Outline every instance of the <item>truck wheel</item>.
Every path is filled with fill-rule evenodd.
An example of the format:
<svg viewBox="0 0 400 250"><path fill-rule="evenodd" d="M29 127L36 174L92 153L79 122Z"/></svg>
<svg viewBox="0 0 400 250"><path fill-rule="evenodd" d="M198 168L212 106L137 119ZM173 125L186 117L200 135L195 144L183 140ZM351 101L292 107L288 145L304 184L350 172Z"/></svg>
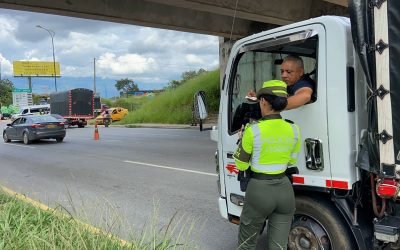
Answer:
<svg viewBox="0 0 400 250"><path fill-rule="evenodd" d="M78 128L83 128L86 127L82 124L78 124Z"/></svg>
<svg viewBox="0 0 400 250"><path fill-rule="evenodd" d="M24 132L23 135L23 142L26 146L27 145L31 143L31 140L29 140L29 136L27 132Z"/></svg>
<svg viewBox="0 0 400 250"><path fill-rule="evenodd" d="M6 133L7 132L3 132L3 139L5 143L8 143L12 141L8 138L8 137Z"/></svg>
<svg viewBox="0 0 400 250"><path fill-rule="evenodd" d="M336 210L332 205L322 199L316 200L310 197L300 196L296 196L296 209L292 226L289 236L289 240L288 245L289 249L303 250L308 249L312 250L323 249L327 250L336 249L350 250L353 249L353 242L350 230L341 216L340 212Z"/></svg>
<svg viewBox="0 0 400 250"><path fill-rule="evenodd" d="M64 137L57 137L56 140L59 144L60 143L64 140Z"/></svg>

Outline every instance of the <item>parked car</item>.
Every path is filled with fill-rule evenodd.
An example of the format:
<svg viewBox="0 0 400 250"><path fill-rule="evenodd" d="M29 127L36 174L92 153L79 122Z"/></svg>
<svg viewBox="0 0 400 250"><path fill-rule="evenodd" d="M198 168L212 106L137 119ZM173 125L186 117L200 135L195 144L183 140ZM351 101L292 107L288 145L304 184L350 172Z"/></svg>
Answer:
<svg viewBox="0 0 400 250"><path fill-rule="evenodd" d="M64 123L64 127L67 128L69 127L68 120L66 119L62 116L58 114L49 114L53 117L56 118L59 122L63 122Z"/></svg>
<svg viewBox="0 0 400 250"><path fill-rule="evenodd" d="M2 120L9 119L11 118L11 114L7 113L3 113L2 116Z"/></svg>
<svg viewBox="0 0 400 250"><path fill-rule="evenodd" d="M118 107L116 108L110 108L109 107L108 112L111 116L111 118L112 122L119 121L123 119L129 113L128 109ZM103 113L96 117L96 120L97 124L104 124L103 120L105 118Z"/></svg>
<svg viewBox="0 0 400 250"><path fill-rule="evenodd" d="M12 123L8 124L6 128L4 128L3 133L3 138L5 143L11 142L11 140L22 140L24 144L30 144L33 140L48 139L56 139L57 142L62 142L66 134L66 131L64 127L64 123L59 121L51 115L23 115L23 116L16 118Z"/></svg>

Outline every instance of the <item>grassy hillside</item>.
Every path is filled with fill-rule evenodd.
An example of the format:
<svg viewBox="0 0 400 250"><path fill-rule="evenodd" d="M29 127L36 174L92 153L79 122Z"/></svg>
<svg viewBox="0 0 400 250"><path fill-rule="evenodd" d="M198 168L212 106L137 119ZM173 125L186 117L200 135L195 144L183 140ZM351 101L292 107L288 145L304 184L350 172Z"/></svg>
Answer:
<svg viewBox="0 0 400 250"><path fill-rule="evenodd" d="M193 97L196 92L201 90L206 93L206 102L210 113L218 111L220 95L219 82L219 70L214 70L216 71L207 72L186 82L182 85L175 89L165 91L151 98L149 98L140 105L137 105L138 109L131 110L128 116L123 119L119 124L146 123L158 123L181 124L187 124L191 123L192 115L191 104L192 106Z"/></svg>

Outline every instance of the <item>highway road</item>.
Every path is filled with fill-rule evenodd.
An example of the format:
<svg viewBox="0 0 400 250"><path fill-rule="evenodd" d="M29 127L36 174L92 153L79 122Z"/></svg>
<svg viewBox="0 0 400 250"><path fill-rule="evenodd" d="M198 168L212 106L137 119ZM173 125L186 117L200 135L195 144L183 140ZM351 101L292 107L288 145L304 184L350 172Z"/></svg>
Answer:
<svg viewBox="0 0 400 250"><path fill-rule="evenodd" d="M183 237L180 241L189 240L197 249L236 249L238 227L221 218L218 209L217 200L218 196L214 158L216 143L209 140L209 133L191 129L174 129L99 127L100 141L93 140L94 127L81 128L69 128L64 142L58 143L53 140L45 140L25 146L22 142L0 143L0 184L52 207L61 207L66 211L77 216L83 220L107 230L112 227L114 232L127 240L132 233L142 230L145 226L154 225L158 228L167 225L173 217L177 233L181 227L186 235L189 231L189 236ZM5 121L1 121L0 126L5 127Z"/></svg>

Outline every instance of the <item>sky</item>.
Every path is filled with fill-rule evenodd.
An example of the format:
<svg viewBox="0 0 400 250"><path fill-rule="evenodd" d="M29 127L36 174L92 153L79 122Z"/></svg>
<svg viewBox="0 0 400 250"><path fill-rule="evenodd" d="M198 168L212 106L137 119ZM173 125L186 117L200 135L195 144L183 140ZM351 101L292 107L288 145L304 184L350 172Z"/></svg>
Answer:
<svg viewBox="0 0 400 250"><path fill-rule="evenodd" d="M172 80L180 80L183 72L202 68L206 70L213 70L219 67L218 45L218 37L138 26L91 20L29 12L0 9L0 51L1 79L7 78L13 82L16 88L28 88L28 79L24 77L13 77L12 61L53 61L51 37L47 31L35 26L39 25L55 32L54 43L56 61L60 63L61 71L61 77L57 79L57 91L63 91L78 87L93 89L94 79L96 79L96 90L103 97L108 98L119 95L114 85L118 79L130 78L138 85L140 90L162 89ZM32 93L49 93L55 91L54 78L38 77L32 78ZM96 61L96 77L94 77L94 57Z"/></svg>

